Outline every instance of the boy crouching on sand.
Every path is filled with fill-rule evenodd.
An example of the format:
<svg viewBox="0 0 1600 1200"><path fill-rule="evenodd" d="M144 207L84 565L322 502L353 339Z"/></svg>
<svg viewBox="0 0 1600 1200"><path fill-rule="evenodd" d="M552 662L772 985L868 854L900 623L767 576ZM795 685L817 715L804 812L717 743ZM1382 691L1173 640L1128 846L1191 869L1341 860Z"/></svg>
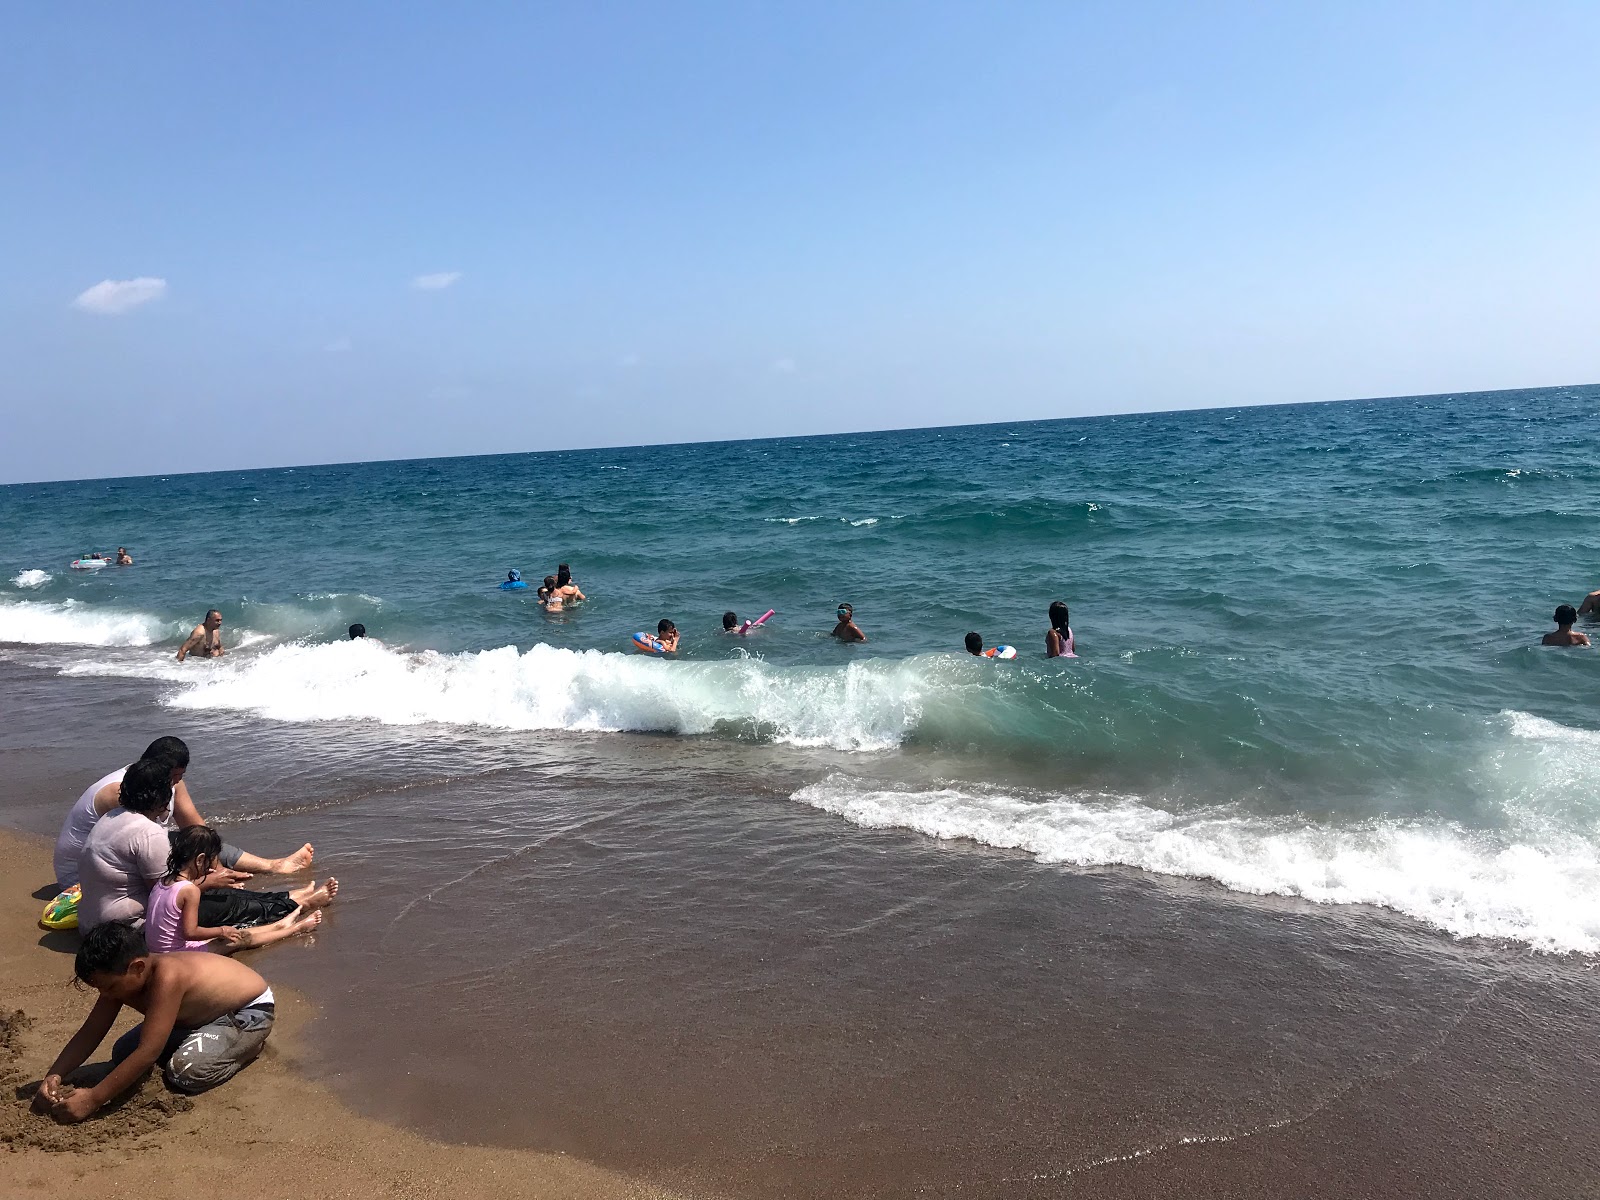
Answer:
<svg viewBox="0 0 1600 1200"><path fill-rule="evenodd" d="M225 1082L259 1055L274 1022L275 1004L271 989L257 972L232 958L203 952L149 953L141 933L123 924L107 921L85 934L75 960L75 975L100 993L88 1017L52 1064L32 1104L63 1122L81 1121L134 1085L152 1065L161 1064L166 1082L176 1091L195 1094ZM62 1079L84 1063L105 1038L124 1004L144 1014L145 1020L118 1039L112 1051L113 1069L95 1086L63 1092Z"/></svg>

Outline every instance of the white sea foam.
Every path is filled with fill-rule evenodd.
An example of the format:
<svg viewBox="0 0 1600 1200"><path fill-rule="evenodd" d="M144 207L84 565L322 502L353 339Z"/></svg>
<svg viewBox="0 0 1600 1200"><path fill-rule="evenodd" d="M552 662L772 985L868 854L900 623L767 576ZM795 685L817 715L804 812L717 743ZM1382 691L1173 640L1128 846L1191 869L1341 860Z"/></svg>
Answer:
<svg viewBox="0 0 1600 1200"><path fill-rule="evenodd" d="M1394 909L1458 937L1493 937L1522 941L1541 951L1600 953L1600 840L1571 832L1529 844L1510 834L1468 831L1453 823L1373 821L1341 826L1307 822L1304 818L1267 818L1226 807L1183 813L1119 795L1022 795L967 786L927 790L892 790L837 776L795 792L793 798L867 828L906 828L940 839L963 839L1029 853L1041 861L1079 865L1122 865L1166 875L1212 880L1238 893L1288 895L1323 904L1367 904Z"/></svg>
<svg viewBox="0 0 1600 1200"><path fill-rule="evenodd" d="M29 590L36 589L51 581L52 575L43 569L28 569L22 571L11 580L16 588Z"/></svg>
<svg viewBox="0 0 1600 1200"><path fill-rule="evenodd" d="M850 520L848 523L853 527L871 526L877 524L879 519L875 517L871 517L858 520Z"/></svg>
<svg viewBox="0 0 1600 1200"><path fill-rule="evenodd" d="M928 676L913 663L869 660L844 667L775 669L753 657L713 662L665 662L636 655L535 646L523 653L512 647L473 653L401 653L365 639L321 644L284 643L262 653L203 663L200 672L168 660L85 662L64 668L69 675L135 675L180 683L164 702L178 708L243 710L286 721L369 720L398 725L435 723L519 730L646 731L700 734L714 731L839 750L879 750L897 746L918 721Z"/></svg>
<svg viewBox="0 0 1600 1200"><path fill-rule="evenodd" d="M59 603L31 601L0 602L0 642L48 645L113 646L132 647L145 646L182 632L183 628L149 614L107 609L94 609L70 599Z"/></svg>

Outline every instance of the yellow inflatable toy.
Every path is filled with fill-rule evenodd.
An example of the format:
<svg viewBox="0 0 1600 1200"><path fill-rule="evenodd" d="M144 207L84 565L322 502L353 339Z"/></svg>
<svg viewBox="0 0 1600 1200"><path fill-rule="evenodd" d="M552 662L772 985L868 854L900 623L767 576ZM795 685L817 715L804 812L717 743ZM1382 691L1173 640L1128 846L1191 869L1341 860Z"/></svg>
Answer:
<svg viewBox="0 0 1600 1200"><path fill-rule="evenodd" d="M81 895L81 887L75 884L59 894L46 905L39 922L42 927L49 930L63 930L76 929L79 923L78 906Z"/></svg>

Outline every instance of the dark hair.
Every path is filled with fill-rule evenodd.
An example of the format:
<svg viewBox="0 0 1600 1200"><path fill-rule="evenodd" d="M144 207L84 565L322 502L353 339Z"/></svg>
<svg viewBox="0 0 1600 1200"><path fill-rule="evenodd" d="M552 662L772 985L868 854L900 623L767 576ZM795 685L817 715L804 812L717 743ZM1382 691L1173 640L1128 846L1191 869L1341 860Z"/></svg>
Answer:
<svg viewBox="0 0 1600 1200"><path fill-rule="evenodd" d="M571 580L571 576L569 566L565 562L558 565L556 581L556 586L561 587L567 586Z"/></svg>
<svg viewBox="0 0 1600 1200"><path fill-rule="evenodd" d="M162 882L170 883L176 881L187 866L203 854L214 864L220 859L222 840L213 828L203 825L185 827L172 835L166 872Z"/></svg>
<svg viewBox="0 0 1600 1200"><path fill-rule="evenodd" d="M544 584L546 588L554 589L557 585L557 581L555 576L547 575L544 579Z"/></svg>
<svg viewBox="0 0 1600 1200"><path fill-rule="evenodd" d="M142 760L158 760L168 764L169 769L186 768L190 760L190 753L186 743L176 736L167 735L157 739L150 744L141 756Z"/></svg>
<svg viewBox="0 0 1600 1200"><path fill-rule="evenodd" d="M206 611L205 616L208 619L210 615L215 614L220 618L222 615L219 608L211 608Z"/></svg>
<svg viewBox="0 0 1600 1200"><path fill-rule="evenodd" d="M348 634L350 639L364 638L366 635L366 629L363 623L355 623L349 626Z"/></svg>
<svg viewBox="0 0 1600 1200"><path fill-rule="evenodd" d="M125 973L133 961L149 954L143 934L129 923L109 921L95 926L83 935L75 957L74 968L76 977L84 983L91 983L93 975L106 974L119 976Z"/></svg>
<svg viewBox="0 0 1600 1200"><path fill-rule="evenodd" d="M1066 627L1070 622L1068 605L1062 601L1051 602L1048 612L1049 619L1053 628L1060 629Z"/></svg>
<svg viewBox="0 0 1600 1200"><path fill-rule="evenodd" d="M853 614L853 606L846 602L840 602L837 607L838 610L844 610Z"/></svg>
<svg viewBox="0 0 1600 1200"><path fill-rule="evenodd" d="M738 623L737 615L734 611L730 610L724 613L722 619L722 625L724 630L728 630L734 628Z"/></svg>
<svg viewBox="0 0 1600 1200"><path fill-rule="evenodd" d="M980 634L975 631L970 631L965 636L965 646L968 652L975 655L980 654L983 648L983 640Z"/></svg>
<svg viewBox="0 0 1600 1200"><path fill-rule="evenodd" d="M146 816L152 816L170 805L172 796L171 766L164 759L142 759L127 768L122 781L120 792L120 803L122 807Z"/></svg>
<svg viewBox="0 0 1600 1200"><path fill-rule="evenodd" d="M664 634L676 628L673 622L669 619L663 618L658 623L658 634Z"/></svg>
<svg viewBox="0 0 1600 1200"><path fill-rule="evenodd" d="M1562 604L1555 610L1554 621L1559 625L1572 625L1577 619L1577 613L1574 607L1569 604Z"/></svg>

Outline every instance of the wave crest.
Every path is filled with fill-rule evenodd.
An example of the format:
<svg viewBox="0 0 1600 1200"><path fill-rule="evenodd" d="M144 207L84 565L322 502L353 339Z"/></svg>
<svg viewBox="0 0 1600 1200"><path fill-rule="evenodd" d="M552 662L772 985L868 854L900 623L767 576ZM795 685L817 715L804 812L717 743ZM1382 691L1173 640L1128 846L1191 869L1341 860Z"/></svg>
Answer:
<svg viewBox="0 0 1600 1200"><path fill-rule="evenodd" d="M185 632L186 628L146 613L93 609L69 599L59 603L32 601L0 602L0 642L47 645L143 647Z"/></svg>
<svg viewBox="0 0 1600 1200"><path fill-rule="evenodd" d="M941 839L963 839L1029 853L1041 861L1086 866L1124 865L1159 874L1212 880L1237 893L1291 896L1322 904L1366 904L1393 909L1458 937L1505 938L1549 952L1600 953L1600 843L1575 833L1531 844L1442 822L1371 821L1343 826L1308 824L1301 818L1266 818L1222 807L1180 814L1123 795L1025 796L964 786L925 790L875 788L839 775L797 791L792 798L867 828L903 828Z"/></svg>

